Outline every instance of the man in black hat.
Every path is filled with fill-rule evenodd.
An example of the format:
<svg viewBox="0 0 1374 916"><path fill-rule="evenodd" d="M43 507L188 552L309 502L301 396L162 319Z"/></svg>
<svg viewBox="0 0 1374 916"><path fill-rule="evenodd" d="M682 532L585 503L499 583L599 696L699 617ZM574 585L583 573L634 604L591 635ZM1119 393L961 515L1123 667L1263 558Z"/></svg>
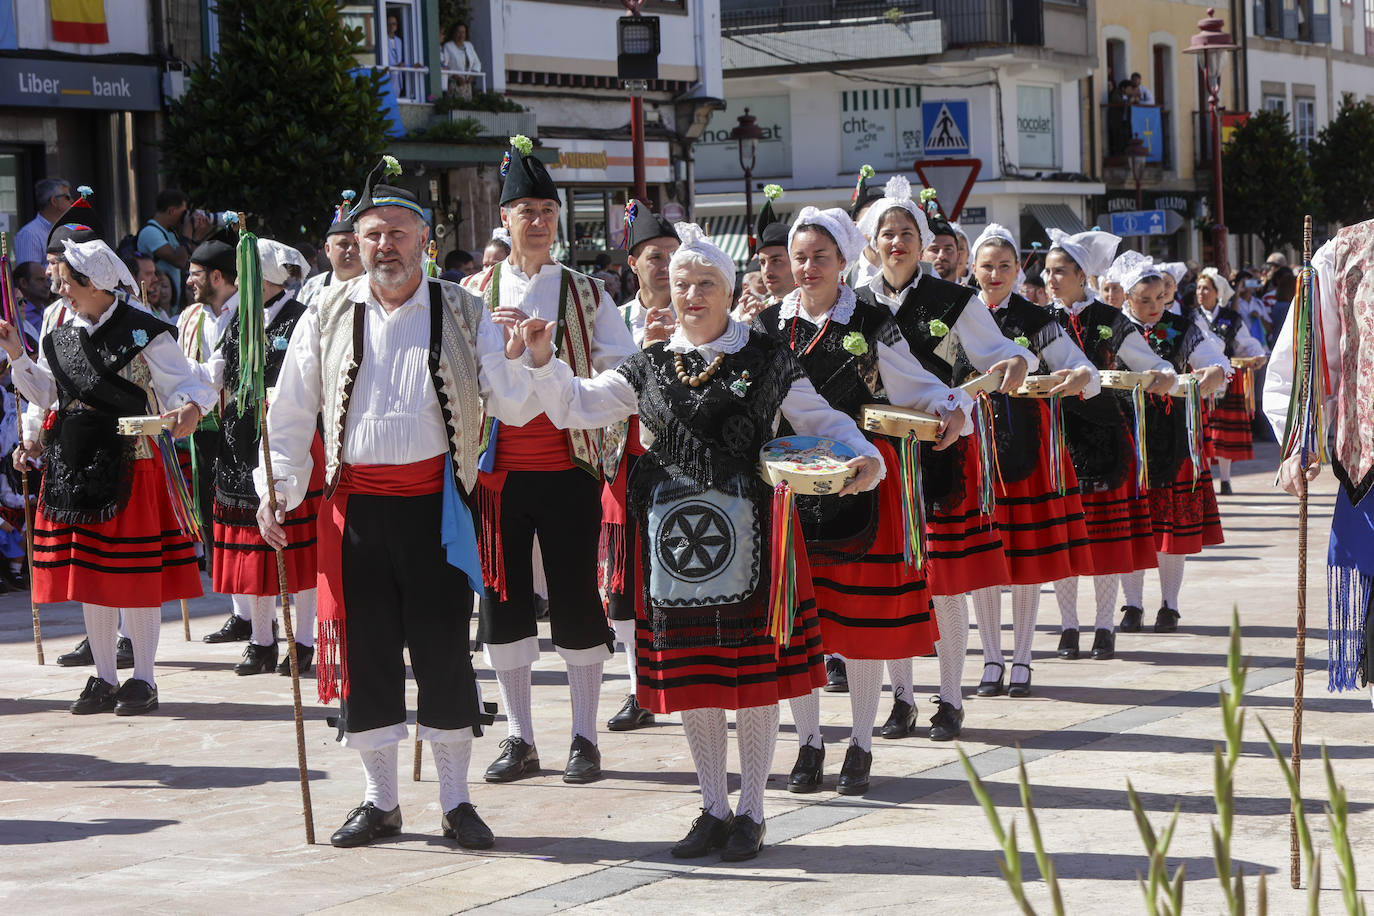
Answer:
<svg viewBox="0 0 1374 916"><path fill-rule="evenodd" d="M885 195L882 185L870 186L868 179L874 174L870 166L865 165L860 171L854 194L849 209L849 216L857 226L869 208ZM851 289L858 289L868 285L872 278L882 271L879 256L871 243L863 249L862 256L847 273L846 282Z"/></svg>
<svg viewBox="0 0 1374 916"><path fill-rule="evenodd" d="M932 200L927 208L929 227L935 238L924 250L921 257L921 261L932 262L938 278L957 284L961 281L959 274L959 258L958 233Z"/></svg>
<svg viewBox="0 0 1374 916"><path fill-rule="evenodd" d="M779 302L797 286L792 271L787 240L789 228L788 224L776 216L772 205L773 201L781 197L782 189L774 184L764 189L768 199L760 210L755 229L755 251L763 281L770 297L764 308ZM754 316L738 316L742 321L751 322Z"/></svg>
<svg viewBox="0 0 1374 916"><path fill-rule="evenodd" d="M488 427L477 491L486 589L481 603L478 637L484 644L487 661L496 672L509 723L502 753L486 772L488 782L508 782L539 771L530 706L531 667L539 655L531 553L537 532L547 581L553 644L567 665L573 715L573 738L563 780L577 785L601 778L596 717L604 662L611 657L612 640L597 587L598 539L600 527L603 435L601 430L560 430L543 413L519 427L497 423ZM503 168L502 220L512 239L509 258L468 279L466 288L483 297L490 309L516 309L525 316L558 322L557 354L582 378L613 369L637 348L624 319L599 283L554 261L551 252L561 214L557 188L525 137L514 137Z"/></svg>
<svg viewBox="0 0 1374 916"><path fill-rule="evenodd" d="M363 270L352 216L342 204L336 211L336 216L327 231L324 250L330 265L330 270L312 276L305 281L297 298L309 307L325 288L343 284L362 274ZM349 200L353 194L345 191L345 201Z"/></svg>

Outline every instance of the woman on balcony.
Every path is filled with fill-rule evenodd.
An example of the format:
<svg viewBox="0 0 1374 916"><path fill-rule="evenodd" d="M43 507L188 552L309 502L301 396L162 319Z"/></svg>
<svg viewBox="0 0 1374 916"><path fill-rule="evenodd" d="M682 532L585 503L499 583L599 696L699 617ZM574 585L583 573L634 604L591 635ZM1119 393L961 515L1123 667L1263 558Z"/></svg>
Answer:
<svg viewBox="0 0 1374 916"><path fill-rule="evenodd" d="M457 22L451 26L441 49L441 67L447 78L446 83L448 91L456 93L461 98L468 99L472 97L474 76L481 73L482 64L473 45L468 40L468 26L462 22Z"/></svg>

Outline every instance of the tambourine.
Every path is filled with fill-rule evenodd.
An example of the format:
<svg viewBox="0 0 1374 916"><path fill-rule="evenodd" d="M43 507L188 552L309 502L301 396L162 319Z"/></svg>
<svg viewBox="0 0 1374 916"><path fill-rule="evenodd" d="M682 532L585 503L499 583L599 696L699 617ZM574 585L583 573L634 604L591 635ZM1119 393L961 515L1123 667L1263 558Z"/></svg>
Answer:
<svg viewBox="0 0 1374 916"><path fill-rule="evenodd" d="M942 421L939 417L916 410L887 405L865 405L861 411L861 428L866 431L902 439L913 432L918 440L932 442L937 441L939 427Z"/></svg>
<svg viewBox="0 0 1374 916"><path fill-rule="evenodd" d="M1050 391L1062 383L1062 379L1056 376L1046 375L1031 375L1026 378L1024 383L1010 394L1015 397L1036 398L1045 398L1050 396ZM963 383L960 388L972 397L982 393L994 394L998 392L1004 380L1004 374L1001 369L976 376Z"/></svg>
<svg viewBox="0 0 1374 916"><path fill-rule="evenodd" d="M1150 373L1118 370L1101 370L1099 374L1102 389L1132 390L1138 385L1146 390L1154 382ZM1187 394L1190 382L1199 381L1198 376L1192 373L1184 373L1176 376L1176 384L1169 394L1173 397L1183 397Z"/></svg>
<svg viewBox="0 0 1374 916"><path fill-rule="evenodd" d="M117 422L117 433L124 436L157 436L164 430L168 430L174 427L176 422L174 418L156 415L121 417Z"/></svg>
<svg viewBox="0 0 1374 916"><path fill-rule="evenodd" d="M973 377L964 382L959 387L973 397L980 393L996 393L1000 388L1004 379L1004 373L1001 369Z"/></svg>
<svg viewBox="0 0 1374 916"><path fill-rule="evenodd" d="M1231 366L1238 369L1257 368L1265 361L1266 357L1260 356L1252 356L1250 357L1234 357L1230 358Z"/></svg>
<svg viewBox="0 0 1374 916"><path fill-rule="evenodd" d="M771 440L763 446L760 455L764 477L773 486L786 481L798 495L824 495L838 493L855 473L846 463L857 457L857 453L844 443L828 438L795 435Z"/></svg>

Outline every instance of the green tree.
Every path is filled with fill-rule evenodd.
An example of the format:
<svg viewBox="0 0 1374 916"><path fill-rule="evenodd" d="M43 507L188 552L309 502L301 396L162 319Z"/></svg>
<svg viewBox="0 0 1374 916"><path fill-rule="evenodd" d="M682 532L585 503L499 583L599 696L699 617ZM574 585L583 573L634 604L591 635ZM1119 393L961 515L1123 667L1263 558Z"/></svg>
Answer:
<svg viewBox="0 0 1374 916"><path fill-rule="evenodd" d="M1266 249L1274 249L1283 245L1300 246L1302 239L1303 216L1313 210L1314 190L1312 170L1283 112L1262 111L1251 114L1245 124L1237 128L1222 153L1226 220L1230 231L1258 235Z"/></svg>
<svg viewBox="0 0 1374 916"><path fill-rule="evenodd" d="M355 73L363 31L343 24L335 0L219 0L220 50L206 66L193 73L186 95L171 106L162 148L164 168L171 181L207 207L245 211L251 229L291 244L301 238L303 226L313 232L338 201L341 188L358 187L383 150L388 123L379 106L383 76L376 71Z"/></svg>
<svg viewBox="0 0 1374 916"><path fill-rule="evenodd" d="M1351 93L1345 93L1336 116L1319 132L1316 142L1311 146L1311 161L1316 181L1320 216L1325 221L1348 225L1370 218L1374 213L1374 171L1365 157L1374 149L1374 105L1367 101L1356 102Z"/></svg>

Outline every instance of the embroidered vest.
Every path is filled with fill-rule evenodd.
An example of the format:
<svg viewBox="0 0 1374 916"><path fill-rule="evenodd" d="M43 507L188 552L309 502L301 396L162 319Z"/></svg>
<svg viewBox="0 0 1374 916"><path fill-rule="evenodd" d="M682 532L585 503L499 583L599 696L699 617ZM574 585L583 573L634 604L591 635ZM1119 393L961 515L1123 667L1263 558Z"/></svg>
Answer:
<svg viewBox="0 0 1374 916"><path fill-rule="evenodd" d="M1230 357L1235 355L1235 340L1244 321L1237 310L1226 307L1217 308L1214 318L1206 318L1206 313L1202 312L1203 317L1212 333L1218 336L1224 342L1225 355Z"/></svg>
<svg viewBox="0 0 1374 916"><path fill-rule="evenodd" d="M913 289L909 290L894 318L913 353L925 368L947 385L954 384L954 371L959 355L951 345L948 335L967 305L976 294L973 290L931 276L921 275ZM860 302L887 312L887 307L878 302L871 290L864 288L855 291ZM936 321L943 323L944 330L932 329L931 324Z"/></svg>
<svg viewBox="0 0 1374 916"><path fill-rule="evenodd" d="M1131 469L1133 450L1124 409L1126 398L1113 391L1103 391L1091 399L1071 398L1063 401L1065 438L1083 492L1097 492L1116 489L1128 478ZM1099 301L1094 301L1076 315L1071 315L1066 309L1055 308L1049 313L1098 369L1119 369L1117 355L1126 338L1140 332L1121 311Z"/></svg>
<svg viewBox="0 0 1374 916"><path fill-rule="evenodd" d="M1333 255L1335 287L1332 291L1339 317L1339 327L1323 329L1326 334L1339 334L1338 342L1341 365L1332 374L1337 377L1335 396L1333 470L1353 505L1358 505L1374 485L1374 381L1374 278L1374 221L1366 221L1337 232Z"/></svg>
<svg viewBox="0 0 1374 916"><path fill-rule="evenodd" d="M1188 451L1185 412L1181 401L1169 398L1150 397L1146 403L1146 446L1149 476L1152 488L1163 487L1173 482ZM1206 337L1196 319L1165 312L1145 336L1152 349L1157 355L1171 363L1178 373L1187 372L1190 355Z"/></svg>
<svg viewBox="0 0 1374 916"><path fill-rule="evenodd" d="M1023 481L1038 467L1040 456L1039 438L1041 434L1042 404L1037 401L993 394L990 398L995 418L994 427L999 469L1002 480L1007 483ZM1027 347L1039 358L1043 372L1050 371L1044 361L1043 350L1049 343L1063 335L1064 331L1047 309L1041 308L1013 293L1002 306L990 312L1003 335L1010 340L1024 339Z"/></svg>

